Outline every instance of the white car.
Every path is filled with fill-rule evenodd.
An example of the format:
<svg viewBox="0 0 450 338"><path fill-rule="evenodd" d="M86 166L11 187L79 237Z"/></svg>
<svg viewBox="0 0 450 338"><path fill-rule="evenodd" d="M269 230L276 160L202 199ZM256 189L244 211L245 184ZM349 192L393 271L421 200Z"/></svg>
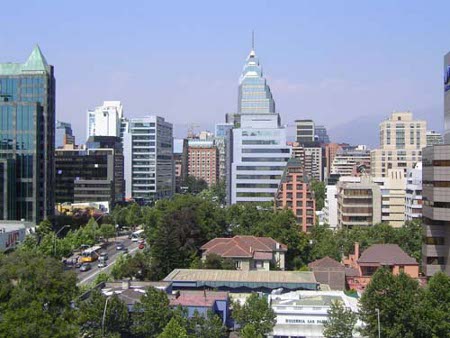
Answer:
<svg viewBox="0 0 450 338"><path fill-rule="evenodd" d="M103 261L99 261L98 266L98 268L103 268L107 266L107 262L102 260Z"/></svg>

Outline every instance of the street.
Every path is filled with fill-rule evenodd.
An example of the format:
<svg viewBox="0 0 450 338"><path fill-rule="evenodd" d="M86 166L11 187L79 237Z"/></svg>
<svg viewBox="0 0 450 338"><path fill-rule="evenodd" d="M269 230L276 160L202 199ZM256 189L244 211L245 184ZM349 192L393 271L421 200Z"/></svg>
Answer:
<svg viewBox="0 0 450 338"><path fill-rule="evenodd" d="M123 243L126 248L128 248L128 254L132 255L139 250L137 242L132 242L132 240L127 237L123 236L124 237L118 237L116 242L112 241L105 251L107 252L109 257L107 261L108 265L104 268L98 268L98 260L91 263L91 270L86 272L82 272L78 269L74 269L77 275L78 281L77 285L82 285L90 283L94 281L98 274L102 272L109 273L115 263L117 259L124 252L121 250L116 250L116 243L120 242Z"/></svg>

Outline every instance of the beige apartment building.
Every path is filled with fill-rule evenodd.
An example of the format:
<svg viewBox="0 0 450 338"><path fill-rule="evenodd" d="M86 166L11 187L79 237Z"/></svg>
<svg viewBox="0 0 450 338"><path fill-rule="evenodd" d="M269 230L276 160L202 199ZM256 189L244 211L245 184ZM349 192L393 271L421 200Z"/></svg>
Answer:
<svg viewBox="0 0 450 338"><path fill-rule="evenodd" d="M412 169L416 163L421 161L422 155L422 150L426 145L426 121L420 120L414 120L411 112L393 112L389 118L380 124L380 148L371 151L371 175L375 177L386 177L387 173L389 169L402 169L406 175L407 169Z"/></svg>
<svg viewBox="0 0 450 338"><path fill-rule="evenodd" d="M354 226L371 226L381 222L381 192L379 184L373 182L370 177L364 176L366 177L345 177L337 183L337 196L338 228L346 227L350 228Z"/></svg>

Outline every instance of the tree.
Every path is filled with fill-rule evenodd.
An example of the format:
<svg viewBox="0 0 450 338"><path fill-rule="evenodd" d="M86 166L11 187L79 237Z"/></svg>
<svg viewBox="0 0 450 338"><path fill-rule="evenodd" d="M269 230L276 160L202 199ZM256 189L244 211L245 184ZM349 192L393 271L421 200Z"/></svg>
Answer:
<svg viewBox="0 0 450 338"><path fill-rule="evenodd" d="M165 327L163 331L158 337L159 338L188 338L187 332L185 327L182 325L177 317L172 317L172 318L169 322Z"/></svg>
<svg viewBox="0 0 450 338"><path fill-rule="evenodd" d="M142 219L141 210L138 204L137 203L133 203L128 209L126 212L126 219L127 225L132 227L134 228L141 223Z"/></svg>
<svg viewBox="0 0 450 338"><path fill-rule="evenodd" d="M71 306L71 302L77 294L76 277L73 272L64 271L61 263L53 258L45 257L41 254L35 252L19 251L6 256L0 256L0 331L2 336L11 338L20 337L79 337L78 328L75 322L76 315L74 310Z"/></svg>
<svg viewBox="0 0 450 338"><path fill-rule="evenodd" d="M115 226L111 224L103 224L100 226L99 233L100 235L108 241L110 238L115 237L116 233L115 230Z"/></svg>
<svg viewBox="0 0 450 338"><path fill-rule="evenodd" d="M316 203L316 210L322 210L324 206L325 195L326 191L325 183L320 181L314 180L312 180L309 185L311 190L314 192L314 196Z"/></svg>
<svg viewBox="0 0 450 338"><path fill-rule="evenodd" d="M41 237L45 235L53 232L52 227L52 223L47 219L40 222L36 230L36 233Z"/></svg>
<svg viewBox="0 0 450 338"><path fill-rule="evenodd" d="M113 295L108 299L97 290L93 290L88 299L82 301L78 304L79 308L77 319L82 334L94 338L98 337L99 338L104 337L103 332L108 336L116 334L121 335L128 331L129 324L129 319L127 306L119 299L117 295ZM106 310L104 326L102 325L103 321L103 316L105 309L106 305Z"/></svg>
<svg viewBox="0 0 450 338"><path fill-rule="evenodd" d="M223 338L227 337L227 330L219 316L211 311L207 311L206 317L201 315L195 310L193 317L188 321L189 332L190 336L200 338L208 338L212 337L217 338Z"/></svg>
<svg viewBox="0 0 450 338"><path fill-rule="evenodd" d="M427 337L427 324L427 313L421 305L423 298L423 290L419 287L418 282L404 273L394 276L387 268L379 268L373 276L361 298L360 305L360 314L362 321L367 325L363 328L362 333L367 336L374 337L378 335L377 309L379 308L381 325L381 336L386 338L393 337Z"/></svg>
<svg viewBox="0 0 450 338"><path fill-rule="evenodd" d="M260 332L259 334L258 331L255 325L253 324L248 324L244 326L240 333L240 338L263 338L263 336Z"/></svg>
<svg viewBox="0 0 450 338"><path fill-rule="evenodd" d="M132 325L132 333L137 337L157 337L163 330L171 318L171 311L169 307L169 300L166 293L163 291L150 287L147 291L141 298L140 302L135 305L132 317L133 324Z"/></svg>
<svg viewBox="0 0 450 338"><path fill-rule="evenodd" d="M450 337L450 277L442 272L438 272L430 279L425 290L425 298L423 306L428 315L427 321L430 325L430 332L432 333L432 337Z"/></svg>
<svg viewBox="0 0 450 338"><path fill-rule="evenodd" d="M266 296L261 297L256 293L252 293L247 299L244 305L241 305L237 302L233 304L233 317L240 326L242 331L247 325L253 325L257 337L258 335L265 336L271 332L276 322L276 316L269 304Z"/></svg>
<svg viewBox="0 0 450 338"><path fill-rule="evenodd" d="M194 195L199 193L208 188L208 186L207 182L203 179L194 177L195 176L188 176L184 182L183 181L183 186L187 186L187 192Z"/></svg>
<svg viewBox="0 0 450 338"><path fill-rule="evenodd" d="M319 259L328 256L336 260L340 261L342 254L338 241L335 234L331 229L324 225L318 225L312 228L310 236L312 245L311 246L311 255L310 259L313 260Z"/></svg>
<svg viewBox="0 0 450 338"><path fill-rule="evenodd" d="M357 315L350 309L346 309L344 305L341 301L334 301L328 311L328 315L329 319L324 325L324 331L323 333L325 338L352 338L355 325L357 321Z"/></svg>

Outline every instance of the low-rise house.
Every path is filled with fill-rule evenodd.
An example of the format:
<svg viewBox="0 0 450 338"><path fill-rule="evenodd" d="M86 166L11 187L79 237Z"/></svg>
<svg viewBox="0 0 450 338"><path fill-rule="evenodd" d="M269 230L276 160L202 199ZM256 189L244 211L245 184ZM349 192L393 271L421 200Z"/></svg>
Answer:
<svg viewBox="0 0 450 338"><path fill-rule="evenodd" d="M356 313L358 312L358 299L348 296L342 291L297 291L279 295L273 294L269 296L270 304L276 315L276 323L269 337L302 337L315 338L323 337L324 323L328 321L329 317L328 311L333 301L341 301L346 308ZM355 337L360 337L357 329L361 327L361 322L357 321L353 335Z"/></svg>
<svg viewBox="0 0 450 338"><path fill-rule="evenodd" d="M331 290L345 290L345 269L344 265L333 259L327 256L323 258L315 261L308 264L309 269L314 272L315 277L318 282L322 284L326 284L330 286Z"/></svg>
<svg viewBox="0 0 450 338"><path fill-rule="evenodd" d="M188 319L194 316L195 312L202 316L206 316L209 310L210 311L218 315L221 319L223 324L225 325L229 324L230 314L230 303L228 295L228 292L218 291L182 291L178 290L173 292L169 297L170 305L174 307L180 306L187 310Z"/></svg>
<svg viewBox="0 0 450 338"><path fill-rule="evenodd" d="M223 258L232 259L237 270L247 271L254 270L270 271L271 265L281 270L285 270L285 254L287 250L287 246L276 241L269 237L241 236L236 236L232 238L216 238L210 241L201 247L202 252L202 259L206 259L206 255L215 254Z"/></svg>
<svg viewBox="0 0 450 338"><path fill-rule="evenodd" d="M355 242L355 253L350 255L343 261L346 268L346 282L349 288L354 289L362 292L370 282L371 278L378 268L383 267L387 267L395 275L403 272L407 274L411 277L417 279L419 278L419 266L418 262L407 254L396 244L375 244L367 248L359 257L359 244Z"/></svg>

